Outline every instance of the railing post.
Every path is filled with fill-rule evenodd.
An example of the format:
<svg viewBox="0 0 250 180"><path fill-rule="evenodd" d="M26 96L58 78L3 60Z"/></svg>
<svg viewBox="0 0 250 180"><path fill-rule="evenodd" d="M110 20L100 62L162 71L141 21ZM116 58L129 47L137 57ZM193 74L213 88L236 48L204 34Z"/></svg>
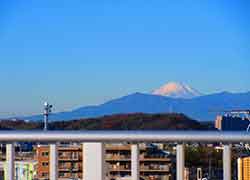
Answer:
<svg viewBox="0 0 250 180"><path fill-rule="evenodd" d="M140 166L139 157L140 153L139 146L138 144L134 144L132 145L131 146L131 170L132 180L139 180L140 178Z"/></svg>
<svg viewBox="0 0 250 180"><path fill-rule="evenodd" d="M84 143L83 146L83 180L104 180L105 178L105 169L106 171L105 162L105 151L104 144L102 143Z"/></svg>
<svg viewBox="0 0 250 180"><path fill-rule="evenodd" d="M184 180L184 176L185 162L184 144L177 144L176 150L176 154L177 158L176 156L177 161L176 164L177 180Z"/></svg>
<svg viewBox="0 0 250 180"><path fill-rule="evenodd" d="M231 180L231 145L224 145L223 150L223 180Z"/></svg>
<svg viewBox="0 0 250 180"><path fill-rule="evenodd" d="M6 177L7 175L6 179L10 180L14 180L15 174L15 152L14 145L12 144L7 144L6 147L6 158L7 162Z"/></svg>
<svg viewBox="0 0 250 180"><path fill-rule="evenodd" d="M58 158L57 145L55 142L54 144L50 144L50 160L49 164L50 168L49 175L50 173L50 180L57 180L58 178Z"/></svg>

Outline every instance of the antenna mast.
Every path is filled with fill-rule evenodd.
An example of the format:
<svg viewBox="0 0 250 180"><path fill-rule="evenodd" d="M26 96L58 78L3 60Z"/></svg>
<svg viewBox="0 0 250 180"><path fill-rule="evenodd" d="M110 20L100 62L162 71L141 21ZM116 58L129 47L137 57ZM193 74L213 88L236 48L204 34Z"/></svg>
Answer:
<svg viewBox="0 0 250 180"><path fill-rule="evenodd" d="M47 131L48 130L48 126L49 116L52 111L52 108L53 106L46 102L44 104L44 131Z"/></svg>

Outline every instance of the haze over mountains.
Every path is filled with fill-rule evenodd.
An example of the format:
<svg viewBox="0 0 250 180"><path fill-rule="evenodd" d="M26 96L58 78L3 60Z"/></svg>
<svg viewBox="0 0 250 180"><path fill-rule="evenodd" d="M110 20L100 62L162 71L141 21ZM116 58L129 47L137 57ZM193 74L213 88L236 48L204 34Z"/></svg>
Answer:
<svg viewBox="0 0 250 180"><path fill-rule="evenodd" d="M98 117L106 115L118 114L125 113L166 113L170 112L183 113L192 118L201 121L211 121L215 119L217 112L212 112L215 111L237 109L249 109L250 105L250 92L242 93L236 93L224 92L213 94L208 95L204 95L196 90L186 85L179 83L173 83L173 82L165 85L149 94L139 93L135 93L116 99L112 100L100 105L82 107L68 112L64 112L56 113L51 115L50 119L55 121L62 120L68 120L93 117ZM41 120L43 119L42 115L24 117L21 119L30 120Z"/></svg>

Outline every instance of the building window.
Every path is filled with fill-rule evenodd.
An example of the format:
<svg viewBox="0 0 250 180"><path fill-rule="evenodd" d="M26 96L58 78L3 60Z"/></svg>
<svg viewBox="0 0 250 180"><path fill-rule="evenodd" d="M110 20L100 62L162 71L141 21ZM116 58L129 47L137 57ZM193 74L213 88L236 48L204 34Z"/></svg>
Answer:
<svg viewBox="0 0 250 180"><path fill-rule="evenodd" d="M42 152L42 156L44 157L48 157L49 156L49 152L47 150L46 152Z"/></svg>
<svg viewBox="0 0 250 180"><path fill-rule="evenodd" d="M42 177L48 177L49 174L45 172L43 172L42 175Z"/></svg>
<svg viewBox="0 0 250 180"><path fill-rule="evenodd" d="M50 164L48 162L42 162L42 166L46 167Z"/></svg>

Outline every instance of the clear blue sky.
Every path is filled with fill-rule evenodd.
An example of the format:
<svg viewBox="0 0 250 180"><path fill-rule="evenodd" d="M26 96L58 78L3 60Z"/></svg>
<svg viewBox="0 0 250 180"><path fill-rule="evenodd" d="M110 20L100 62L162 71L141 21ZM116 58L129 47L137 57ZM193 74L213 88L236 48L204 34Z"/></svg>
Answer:
<svg viewBox="0 0 250 180"><path fill-rule="evenodd" d="M55 104L57 111L66 110L83 105L102 103L109 99L135 92L149 92L154 89L169 81L178 81L186 83L204 93L211 93L221 91L230 91L237 92L250 90L250 0L109 0L6 0L0 0L0 80L1 84L0 97L0 117L38 113L41 109L43 101L47 100Z"/></svg>

